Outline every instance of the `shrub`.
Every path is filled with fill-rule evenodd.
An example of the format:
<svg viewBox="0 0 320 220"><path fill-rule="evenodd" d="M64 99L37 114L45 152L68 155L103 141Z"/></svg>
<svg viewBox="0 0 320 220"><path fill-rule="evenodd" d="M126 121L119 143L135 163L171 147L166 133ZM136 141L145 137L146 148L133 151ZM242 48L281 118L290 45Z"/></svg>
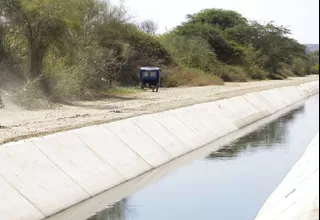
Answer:
<svg viewBox="0 0 320 220"><path fill-rule="evenodd" d="M254 65L247 67L246 70L251 79L256 80L263 80L267 78L268 73L264 70L256 65Z"/></svg>
<svg viewBox="0 0 320 220"><path fill-rule="evenodd" d="M60 58L55 58L54 56L48 55L46 58L44 68L44 77L47 81L49 86L48 90L50 91L51 97L53 100L76 99L81 98L85 91L90 85L90 78L86 71L86 62L79 63L73 64L68 64L66 59Z"/></svg>
<svg viewBox="0 0 320 220"><path fill-rule="evenodd" d="M280 73L283 75L284 75L288 77L293 77L297 76L293 73L291 66L285 63L281 63Z"/></svg>
<svg viewBox="0 0 320 220"><path fill-rule="evenodd" d="M306 67L306 62L301 59L302 58L298 58L294 60L292 66L292 72L297 76L305 76L306 74L305 65Z"/></svg>
<svg viewBox="0 0 320 220"><path fill-rule="evenodd" d="M179 67L175 67L175 68L164 69L162 72L161 86L166 87L187 86L197 86L216 85L222 85L223 81L218 77L212 74L212 75L208 74L201 70L192 68Z"/></svg>
<svg viewBox="0 0 320 220"><path fill-rule="evenodd" d="M165 87L169 87L167 88L173 87L177 87L178 85L179 84L176 76L168 76L162 81L164 82L160 85L162 85Z"/></svg>
<svg viewBox="0 0 320 220"><path fill-rule="evenodd" d="M316 64L312 66L310 72L310 74L314 74L319 75L319 66L320 65Z"/></svg>
<svg viewBox="0 0 320 220"><path fill-rule="evenodd" d="M268 77L269 79L276 80L283 80L287 78L287 76L286 76L282 73L271 73L273 74L269 74Z"/></svg>
<svg viewBox="0 0 320 220"><path fill-rule="evenodd" d="M250 78L246 72L242 67L238 66L220 65L221 66L217 67L216 71L221 78L223 80L227 82L245 82L249 80Z"/></svg>
<svg viewBox="0 0 320 220"><path fill-rule="evenodd" d="M171 33L163 36L159 38L160 41L164 46L173 56L176 62L190 68L196 68L200 69L204 71L210 71L213 67L216 62L217 64L216 57L209 44L203 39L199 37L192 37L180 36L173 34L175 33Z"/></svg>

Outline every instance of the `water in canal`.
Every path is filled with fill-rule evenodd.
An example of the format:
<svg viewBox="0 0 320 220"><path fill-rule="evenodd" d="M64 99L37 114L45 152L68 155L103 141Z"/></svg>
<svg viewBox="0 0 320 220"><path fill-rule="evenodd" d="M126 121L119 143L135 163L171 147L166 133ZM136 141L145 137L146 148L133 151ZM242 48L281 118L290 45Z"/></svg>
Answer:
<svg viewBox="0 0 320 220"><path fill-rule="evenodd" d="M286 115L225 147L217 152L213 152L205 157L175 171L170 173L155 183L150 185L115 204L111 207L93 216L88 220L253 220L255 216L265 201L300 157L309 143L319 130L319 94L310 98L301 106Z"/></svg>

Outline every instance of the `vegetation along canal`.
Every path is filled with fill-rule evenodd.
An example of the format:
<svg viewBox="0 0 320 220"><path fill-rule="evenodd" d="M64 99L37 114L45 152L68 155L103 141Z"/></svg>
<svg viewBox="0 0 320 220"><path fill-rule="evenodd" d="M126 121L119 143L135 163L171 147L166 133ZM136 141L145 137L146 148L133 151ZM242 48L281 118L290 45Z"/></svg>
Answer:
<svg viewBox="0 0 320 220"><path fill-rule="evenodd" d="M318 131L319 123L319 94L310 98L301 106L289 113L248 135L241 138L220 150L212 153L203 158L166 175L155 183L149 185L101 212L93 215L88 220L198 220L253 220L255 216L265 201L300 157L309 143Z"/></svg>

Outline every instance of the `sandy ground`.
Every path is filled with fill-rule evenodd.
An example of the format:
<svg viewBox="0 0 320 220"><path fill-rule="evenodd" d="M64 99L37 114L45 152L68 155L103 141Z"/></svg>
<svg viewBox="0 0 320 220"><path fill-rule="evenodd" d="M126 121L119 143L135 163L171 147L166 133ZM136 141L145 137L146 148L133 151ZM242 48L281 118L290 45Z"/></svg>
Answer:
<svg viewBox="0 0 320 220"><path fill-rule="evenodd" d="M316 75L303 78L292 78L282 81L266 81L242 83L227 83L223 86L214 86L166 89L160 89L158 93L153 93L149 91L123 97L112 98L90 101L75 102L69 105L57 105L49 109L41 110L26 110L13 105L7 97L2 95L5 106L0 112L0 144L43 135L76 128L113 121L134 116L167 110L204 102L241 95L254 92L283 86L300 84L320 79Z"/></svg>

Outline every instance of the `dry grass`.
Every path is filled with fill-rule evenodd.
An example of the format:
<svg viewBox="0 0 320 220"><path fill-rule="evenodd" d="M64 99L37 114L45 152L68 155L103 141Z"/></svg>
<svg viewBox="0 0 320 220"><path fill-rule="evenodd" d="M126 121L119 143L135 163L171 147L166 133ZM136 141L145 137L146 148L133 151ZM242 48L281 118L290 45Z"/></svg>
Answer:
<svg viewBox="0 0 320 220"><path fill-rule="evenodd" d="M222 65L216 68L216 75L221 76L222 79L227 82L246 82L250 80L250 76L248 74L245 70L245 69L240 66L232 66L226 65Z"/></svg>
<svg viewBox="0 0 320 220"><path fill-rule="evenodd" d="M133 94L141 92L142 90L137 87L121 87L115 86L117 87L112 87L105 90L105 94L112 96L120 96Z"/></svg>
<svg viewBox="0 0 320 220"><path fill-rule="evenodd" d="M163 71L162 76L162 83L161 83L163 87L167 87L188 86L198 86L217 85L222 85L225 83L220 78L214 75L208 74L202 71L197 69L189 68L178 67L176 68L168 69Z"/></svg>
<svg viewBox="0 0 320 220"><path fill-rule="evenodd" d="M50 102L48 98L41 89L37 80L32 81L28 79L25 83L18 87L16 91L13 94L13 101L16 105L29 109L40 109L47 108L50 106Z"/></svg>
<svg viewBox="0 0 320 220"><path fill-rule="evenodd" d="M282 69L281 73L286 76L289 77L296 77L296 76L289 68L286 68Z"/></svg>

